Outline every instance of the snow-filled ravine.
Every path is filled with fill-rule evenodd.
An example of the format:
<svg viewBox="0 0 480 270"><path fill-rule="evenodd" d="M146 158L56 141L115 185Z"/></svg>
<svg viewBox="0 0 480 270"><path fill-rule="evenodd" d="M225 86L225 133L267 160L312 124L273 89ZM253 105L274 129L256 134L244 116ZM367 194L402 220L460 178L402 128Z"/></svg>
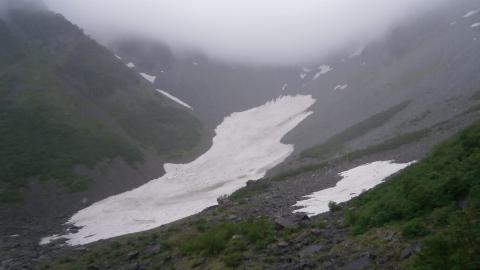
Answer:
<svg viewBox="0 0 480 270"><path fill-rule="evenodd" d="M295 96L283 96L258 107L245 111L231 114L216 128L212 146L207 152L189 164L165 164L165 175L130 191L104 199L78 212L67 222L80 228L79 232L43 238L41 244L60 238L66 238L69 245L79 245L126 234L148 230L197 213L206 208L217 204L217 198L225 194L229 194L246 185L247 180L257 180L263 177L267 171L285 160L294 150L294 146L281 143L281 139L312 113L307 109L316 102L311 96L299 95Z"/></svg>
<svg viewBox="0 0 480 270"><path fill-rule="evenodd" d="M402 163L395 163L392 161L378 161L368 164L362 165L339 174L342 178L334 187L319 191L305 197L306 199L298 202L293 206L302 208L294 210L294 212L298 212L305 213L310 216L313 216L330 211L328 205L331 201L338 203L345 202L359 195L363 192L376 186L384 181L388 177L416 162Z"/></svg>
<svg viewBox="0 0 480 270"><path fill-rule="evenodd" d="M193 108L188 104L176 97L165 91L158 89L156 89L156 91L162 94L170 99L183 106L193 110Z"/></svg>

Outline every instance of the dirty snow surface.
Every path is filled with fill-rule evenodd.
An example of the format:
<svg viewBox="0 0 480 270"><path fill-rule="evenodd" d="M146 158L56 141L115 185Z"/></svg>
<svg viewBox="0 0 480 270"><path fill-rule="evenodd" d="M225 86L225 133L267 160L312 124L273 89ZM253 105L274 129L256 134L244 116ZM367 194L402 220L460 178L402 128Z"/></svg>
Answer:
<svg viewBox="0 0 480 270"><path fill-rule="evenodd" d="M294 206L302 208L294 210L294 212L299 212L306 213L310 216L313 216L330 211L328 205L330 201L338 203L347 201L359 195L364 191L370 189L383 182L384 179L414 163L414 162L399 164L392 161L378 161L357 167L339 174L342 178L335 187L319 191L304 197L307 199L297 202Z"/></svg>
<svg viewBox="0 0 480 270"><path fill-rule="evenodd" d="M133 190L102 200L76 213L67 223L81 227L78 233L59 236L67 239L69 245L80 245L108 238L151 229L197 213L206 208L217 204L217 198L225 194L229 194L244 186L248 180L257 180L263 177L267 171L285 160L294 151L294 146L281 143L281 139L312 113L307 109L316 101L310 96L299 95L295 96L284 96L258 107L242 112L234 113L226 118L217 128L212 147L208 151L191 163L185 164L165 164L165 175ZM60 238L55 236L43 239L41 244Z"/></svg>
<svg viewBox="0 0 480 270"><path fill-rule="evenodd" d="M178 98L172 95L165 91L158 89L156 89L158 92L164 95L174 101L181 105L193 110L193 108L188 104L184 102Z"/></svg>

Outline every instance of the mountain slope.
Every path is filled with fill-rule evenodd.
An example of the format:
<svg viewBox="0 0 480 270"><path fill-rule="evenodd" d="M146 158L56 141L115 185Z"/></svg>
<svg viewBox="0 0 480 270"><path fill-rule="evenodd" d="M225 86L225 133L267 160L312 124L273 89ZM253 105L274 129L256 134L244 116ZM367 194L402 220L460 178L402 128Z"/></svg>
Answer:
<svg viewBox="0 0 480 270"><path fill-rule="evenodd" d="M192 150L201 137L201 125L188 111L172 106L147 83L125 66L106 49L88 37L79 29L60 16L46 11L30 11L22 9L13 9L0 23L0 101L1 129L0 140L0 202L18 201L22 199L21 190L29 185L29 181L34 178L42 180L56 179L71 191L84 190L89 180L75 172L78 165L93 169L99 162L121 157L133 168L145 161L145 153L149 151L165 160L180 157Z"/></svg>
<svg viewBox="0 0 480 270"><path fill-rule="evenodd" d="M73 250L43 265L47 269L80 269L132 267L152 269L160 265L166 269L479 269L480 235L478 220L480 214L479 191L480 124L478 122L466 130L439 145L422 161L406 169L383 184L363 194L350 202L339 205L332 204L329 212L309 219L301 215L273 219L266 209L275 207L271 206L274 196L279 196L282 189L292 193L292 187L281 188L284 182L264 180L250 185L234 194L219 206L205 211L200 215L144 233L126 236L89 246L88 250ZM327 180L328 171L339 169L337 165L325 165L325 168L310 172L322 176ZM293 179L292 184L299 185L303 182L302 178Z"/></svg>

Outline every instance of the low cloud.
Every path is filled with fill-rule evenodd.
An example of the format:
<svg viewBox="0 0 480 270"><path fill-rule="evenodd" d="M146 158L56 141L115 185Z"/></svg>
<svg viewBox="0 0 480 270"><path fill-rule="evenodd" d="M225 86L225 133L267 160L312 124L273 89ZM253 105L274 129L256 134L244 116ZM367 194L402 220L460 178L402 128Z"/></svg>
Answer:
<svg viewBox="0 0 480 270"><path fill-rule="evenodd" d="M209 56L231 61L270 65L286 65L320 59L338 51L361 46L378 38L397 25L408 21L450 0L268 0L101 0L45 0L51 9L62 14L85 29L88 33L104 41L117 38L123 35L139 35L159 40L178 50L188 50L201 51Z"/></svg>

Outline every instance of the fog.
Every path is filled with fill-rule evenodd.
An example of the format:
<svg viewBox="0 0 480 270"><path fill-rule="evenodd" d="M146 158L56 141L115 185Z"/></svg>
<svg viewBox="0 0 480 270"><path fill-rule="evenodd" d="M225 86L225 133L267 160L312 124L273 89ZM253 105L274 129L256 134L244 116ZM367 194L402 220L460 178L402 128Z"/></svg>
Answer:
<svg viewBox="0 0 480 270"><path fill-rule="evenodd" d="M138 35L161 41L178 50L190 50L203 52L208 56L230 61L268 65L286 65L317 60L342 50L358 48L380 37L399 24L405 23L451 0L259 0L92 0L44 0L51 9L62 14L83 28L91 35L104 42L126 35Z"/></svg>
<svg viewBox="0 0 480 270"><path fill-rule="evenodd" d="M45 3L41 0L0 0L0 18L5 18L5 17L8 13L9 10L16 9L25 9L38 10L42 10L46 8Z"/></svg>

